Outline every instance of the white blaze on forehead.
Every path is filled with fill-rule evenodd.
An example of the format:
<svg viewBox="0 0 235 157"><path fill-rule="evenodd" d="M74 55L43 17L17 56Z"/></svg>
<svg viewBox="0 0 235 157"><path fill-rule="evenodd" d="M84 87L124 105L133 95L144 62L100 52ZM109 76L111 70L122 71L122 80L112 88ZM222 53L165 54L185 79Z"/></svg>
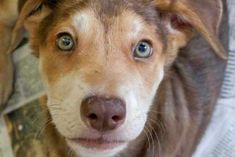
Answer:
<svg viewBox="0 0 235 157"><path fill-rule="evenodd" d="M97 21L95 17L94 12L90 10L83 10L85 11L81 11L77 13L74 16L73 14L73 19L75 28L77 28L79 32L88 32L91 28L92 26L92 22L93 23Z"/></svg>

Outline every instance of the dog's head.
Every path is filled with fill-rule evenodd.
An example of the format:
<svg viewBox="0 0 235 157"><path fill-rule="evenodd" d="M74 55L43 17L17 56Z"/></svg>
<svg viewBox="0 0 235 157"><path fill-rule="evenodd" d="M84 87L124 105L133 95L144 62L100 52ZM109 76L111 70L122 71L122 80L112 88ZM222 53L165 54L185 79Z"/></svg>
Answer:
<svg viewBox="0 0 235 157"><path fill-rule="evenodd" d="M41 74L46 88L48 99L48 107L54 123L61 135L65 137L68 144L78 154L85 157L89 157L94 155L101 156L113 156L125 148L130 142L134 140L143 132L149 111L157 94L158 87L164 76L164 67L169 66L177 56L178 49L183 48L192 37L195 30L199 32L208 42L220 57L224 57L224 51L216 35L222 14L222 5L219 0L209 1L200 0L196 1L190 0L78 0L63 0L59 1L47 0L28 0L23 8L16 26L12 47L16 44L23 24L29 32L30 40L33 49L39 57Z"/></svg>

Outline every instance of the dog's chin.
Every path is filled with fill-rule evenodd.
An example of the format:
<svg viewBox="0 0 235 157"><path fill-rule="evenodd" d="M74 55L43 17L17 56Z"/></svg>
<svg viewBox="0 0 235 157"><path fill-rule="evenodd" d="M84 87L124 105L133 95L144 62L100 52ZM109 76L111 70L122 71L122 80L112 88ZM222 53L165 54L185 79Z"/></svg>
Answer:
<svg viewBox="0 0 235 157"><path fill-rule="evenodd" d="M127 142L123 141L107 141L100 139L96 140L84 139L67 139L67 142L68 144L77 155L77 156L82 157L94 157L94 155L97 157L112 157L116 155L126 148L127 144Z"/></svg>

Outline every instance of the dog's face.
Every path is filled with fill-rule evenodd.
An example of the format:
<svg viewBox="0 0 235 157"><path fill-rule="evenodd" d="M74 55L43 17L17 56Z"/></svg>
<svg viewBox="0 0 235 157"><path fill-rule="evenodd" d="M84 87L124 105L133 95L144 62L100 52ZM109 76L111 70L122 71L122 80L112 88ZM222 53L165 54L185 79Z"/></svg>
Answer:
<svg viewBox="0 0 235 157"><path fill-rule="evenodd" d="M98 156L113 156L124 149L130 142L134 140L144 131L144 127L159 86L164 76L164 67L169 65L176 58L178 49L186 45L192 34L190 24L186 24L184 20L180 19L172 13L160 14L156 4L158 3L164 7L163 1L156 2L152 0L146 1L142 0L134 1L130 0L110 1L103 0L89 1L76 0L58 2L54 7L53 1L48 2L45 6L39 7L42 2L41 0L35 0L27 2L20 17L28 17L26 23L26 27L30 34L31 44L34 50L38 52L40 63L40 69L47 93L48 99L48 108L52 117L53 121L61 135L65 138L70 147L79 155L83 157L90 157L95 154ZM208 33L203 35L213 42L212 35ZM216 45L211 44L216 49L220 49ZM29 12L29 8L35 8ZM23 22L18 22L19 25Z"/></svg>
<svg viewBox="0 0 235 157"><path fill-rule="evenodd" d="M64 20L58 20L50 30L45 39L45 45L40 46L40 67L47 91L48 95L48 107L58 130L66 139L69 145L77 152L85 156L93 156L94 152L102 156L106 155L110 156L114 155L125 147L128 143L136 138L143 131L149 109L153 101L159 85L163 77L163 70L165 59L163 50L164 44L160 31L154 21L147 21L141 16L130 9L120 7L115 16L106 15L106 13L99 13L98 7L93 8L89 5L81 9L74 11L65 17L59 17Z"/></svg>

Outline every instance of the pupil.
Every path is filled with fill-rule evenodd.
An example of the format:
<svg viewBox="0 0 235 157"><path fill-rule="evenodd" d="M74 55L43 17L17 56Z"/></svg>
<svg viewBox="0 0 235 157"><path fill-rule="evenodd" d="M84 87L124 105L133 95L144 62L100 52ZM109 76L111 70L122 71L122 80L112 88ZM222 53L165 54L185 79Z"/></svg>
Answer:
<svg viewBox="0 0 235 157"><path fill-rule="evenodd" d="M63 40L63 44L66 46L69 46L71 42L69 38L64 38Z"/></svg>
<svg viewBox="0 0 235 157"><path fill-rule="evenodd" d="M138 50L139 48L139 52L146 52L147 48L147 46L143 44L140 44Z"/></svg>

